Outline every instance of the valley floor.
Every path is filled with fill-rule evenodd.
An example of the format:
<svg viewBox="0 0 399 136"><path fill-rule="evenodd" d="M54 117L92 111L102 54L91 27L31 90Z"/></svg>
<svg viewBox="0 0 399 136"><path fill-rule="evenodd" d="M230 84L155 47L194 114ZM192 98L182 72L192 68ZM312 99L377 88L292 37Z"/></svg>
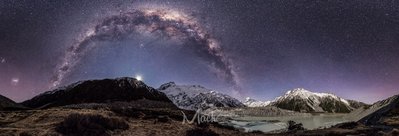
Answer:
<svg viewBox="0 0 399 136"><path fill-rule="evenodd" d="M161 108L166 106L162 103L156 105L160 107L140 108L143 105L131 105L131 103L115 103L110 105L102 104L77 105L73 106L52 108L48 109L38 110L8 111L0 111L0 136L9 136L22 135L26 136L47 135L120 135L128 136L133 135L137 136L160 135L182 136L187 135L239 135L260 135L255 133L247 133L232 129L221 127L219 125L211 124L204 125L186 124L182 124L182 114L180 110L176 110L171 107ZM188 111L184 111L187 116L194 116Z"/></svg>
<svg viewBox="0 0 399 136"><path fill-rule="evenodd" d="M223 136L240 135L284 135L282 136L291 135L357 135L361 134L366 135L397 135L399 130L395 129L391 131L384 131L384 129L378 128L368 127L358 123L346 123L337 125L331 128L314 130L296 130L288 132L276 134L265 134L261 132L255 132L247 133L232 127L223 126L214 123L201 125L189 124L182 124L182 110L177 109L172 105L164 103L151 101L139 101L141 102L129 103L124 102L108 104L82 104L39 110L5 111L0 111L0 135L9 136L22 135L26 136L47 135L101 135L105 136L110 135L127 135L148 136L146 135L196 136L206 135L208 136L219 135ZM183 111L191 118L194 113L189 111ZM153 105L151 108L147 105Z"/></svg>

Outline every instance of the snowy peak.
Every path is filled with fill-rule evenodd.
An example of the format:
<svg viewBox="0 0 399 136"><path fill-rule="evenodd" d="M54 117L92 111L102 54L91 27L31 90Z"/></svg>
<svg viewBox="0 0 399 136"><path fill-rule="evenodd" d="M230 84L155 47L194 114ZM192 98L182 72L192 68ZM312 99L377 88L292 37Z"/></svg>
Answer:
<svg viewBox="0 0 399 136"><path fill-rule="evenodd" d="M295 88L297 89L290 90L285 93L286 95L291 94L297 94L306 93L310 93L310 91L306 90L303 88Z"/></svg>
<svg viewBox="0 0 399 136"><path fill-rule="evenodd" d="M270 105L271 101L258 101L249 97L248 96L243 104L247 106L248 107L265 107L269 105Z"/></svg>
<svg viewBox="0 0 399 136"><path fill-rule="evenodd" d="M288 96L286 97L293 96L298 96L302 98L307 98L316 96L319 97L330 97L339 98L335 95L330 93L322 93L312 92L303 88L295 88L297 89L290 90L286 92L284 96Z"/></svg>
<svg viewBox="0 0 399 136"><path fill-rule="evenodd" d="M325 95L325 93L315 93L307 90L303 88L295 88L297 89L289 90L284 94L286 95L290 95L299 96L308 97L312 95Z"/></svg>
<svg viewBox="0 0 399 136"><path fill-rule="evenodd" d="M284 96L280 97L280 99L283 99L295 97L299 97L305 99L309 99L326 98L330 98L335 99L344 103L347 105L350 105L348 101L337 96L331 93L324 93L312 92L303 88L295 88L297 89L290 90L286 92Z"/></svg>
<svg viewBox="0 0 399 136"><path fill-rule="evenodd" d="M169 82L160 86L158 90L165 93L172 102L177 106L182 109L191 110L195 110L199 108L206 109L206 108L217 107L242 107L244 106L241 102L234 98L225 94L219 93L213 90L205 88L205 87L198 85L177 85L173 82Z"/></svg>
<svg viewBox="0 0 399 136"><path fill-rule="evenodd" d="M163 90L172 86L175 86L176 85L175 82L169 82L164 84L163 84L158 88L162 90Z"/></svg>
<svg viewBox="0 0 399 136"><path fill-rule="evenodd" d="M285 109L297 111L310 112L342 112L346 113L351 111L355 109L359 107L351 107L353 106L353 102L349 103L348 100L343 99L333 94L329 93L319 93L310 91L303 88L298 88L291 90L287 91L284 95L276 98L272 103L272 105Z"/></svg>
<svg viewBox="0 0 399 136"><path fill-rule="evenodd" d="M246 102L255 102L256 100L249 97L246 97L245 103Z"/></svg>

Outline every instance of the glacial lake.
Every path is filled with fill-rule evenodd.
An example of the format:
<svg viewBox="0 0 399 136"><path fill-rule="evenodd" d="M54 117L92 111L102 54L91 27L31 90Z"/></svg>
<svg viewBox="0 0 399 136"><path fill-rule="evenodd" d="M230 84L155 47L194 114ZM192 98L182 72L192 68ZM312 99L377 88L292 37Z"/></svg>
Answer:
<svg viewBox="0 0 399 136"><path fill-rule="evenodd" d="M297 123L302 123L304 128L310 130L319 128L330 127L339 123L341 123L351 121L345 116L348 114L312 114L314 115L302 116L289 116L269 117L249 116L232 118L232 120L226 121L220 123L229 126L233 126L237 128L243 129L248 132L258 130L256 131L268 132L285 130L288 127L287 122L290 120L294 121Z"/></svg>

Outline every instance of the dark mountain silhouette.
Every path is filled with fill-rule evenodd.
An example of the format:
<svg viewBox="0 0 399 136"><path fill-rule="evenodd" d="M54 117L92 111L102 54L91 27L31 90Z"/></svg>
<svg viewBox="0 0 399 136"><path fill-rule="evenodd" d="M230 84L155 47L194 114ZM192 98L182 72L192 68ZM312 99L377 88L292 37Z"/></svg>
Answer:
<svg viewBox="0 0 399 136"><path fill-rule="evenodd" d="M160 92L153 88L148 86L141 81L135 79L135 78L124 77L122 78L113 79L93 80L83 81L77 82L68 86L62 87L39 95L29 100L22 102L23 105L28 107L35 108L44 108L48 107L61 106L73 104L86 103L104 103L118 101L131 101L135 100L144 99L167 102L172 103L164 93Z"/></svg>
<svg viewBox="0 0 399 136"><path fill-rule="evenodd" d="M4 96L0 95L0 111L3 110L11 110L26 109L26 107L23 107L23 106L19 104Z"/></svg>
<svg viewBox="0 0 399 136"><path fill-rule="evenodd" d="M370 106L364 108L364 111L361 113L367 114L367 115L360 119L359 122L368 125L385 125L399 127L399 95L396 95L381 101L379 101ZM371 112L369 111L375 111L373 112L369 113ZM361 115L363 114L358 114Z"/></svg>

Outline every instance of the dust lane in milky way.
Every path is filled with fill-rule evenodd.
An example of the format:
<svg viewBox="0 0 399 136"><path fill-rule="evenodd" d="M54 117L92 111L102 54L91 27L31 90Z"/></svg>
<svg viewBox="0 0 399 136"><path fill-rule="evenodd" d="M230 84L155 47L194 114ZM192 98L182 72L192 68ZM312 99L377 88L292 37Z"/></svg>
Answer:
<svg viewBox="0 0 399 136"><path fill-rule="evenodd" d="M59 85L67 74L73 70L75 65L79 62L80 58L84 56L85 52L90 51L91 48L96 47L92 43L95 41L118 41L126 39L134 33L143 33L147 32L156 33L160 36L183 40L185 45L193 48L199 56L211 62L210 65L215 68L218 75L239 89L239 80L233 68L233 66L229 59L224 55L221 48L218 44L216 40L212 38L210 34L205 32L196 21L194 17L190 17L184 14L175 11L164 9L145 9L143 10L138 10L109 17L95 26L95 29L88 33L86 38L85 36L82 41L68 49L62 63L60 65L52 81L52 86L55 87Z"/></svg>

